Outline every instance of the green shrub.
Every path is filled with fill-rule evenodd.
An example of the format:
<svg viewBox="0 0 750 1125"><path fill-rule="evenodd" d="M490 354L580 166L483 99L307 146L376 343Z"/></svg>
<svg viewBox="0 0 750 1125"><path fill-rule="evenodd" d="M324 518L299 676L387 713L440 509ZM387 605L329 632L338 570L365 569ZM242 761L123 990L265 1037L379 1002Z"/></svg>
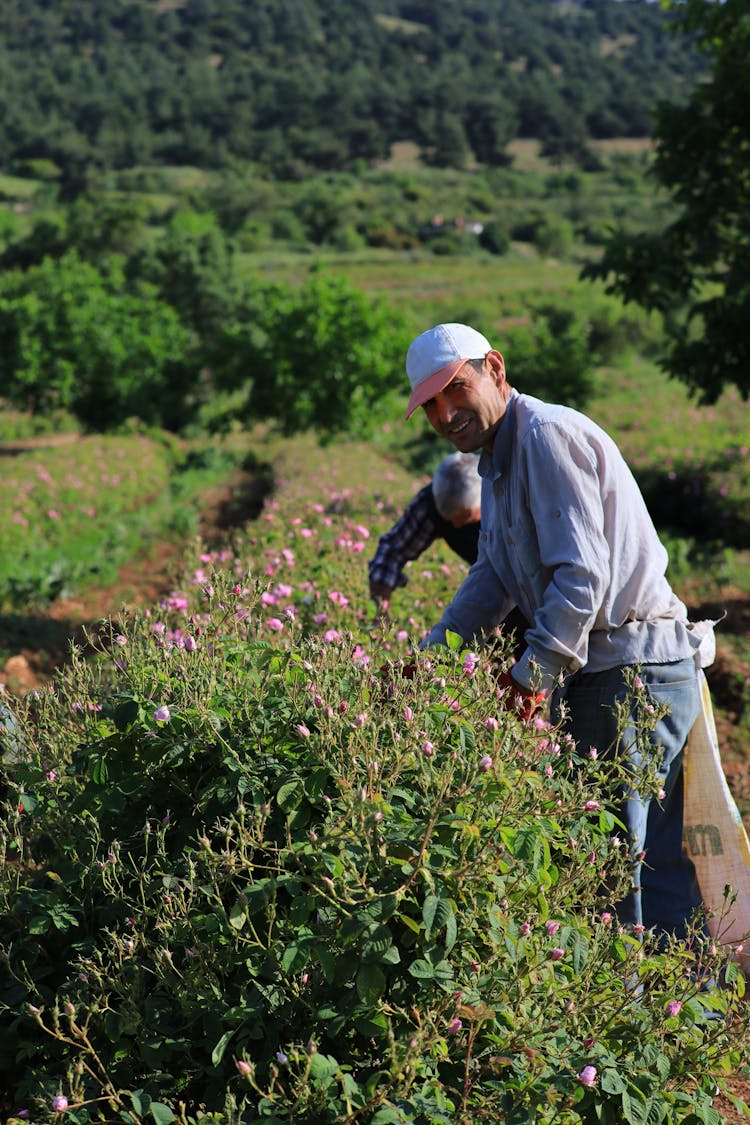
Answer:
<svg viewBox="0 0 750 1125"><path fill-rule="evenodd" d="M594 368L596 357L590 345L588 324L570 308L547 303L534 308L533 322L530 328L511 327L507 331L503 351L507 365L509 381L522 392L580 409L584 408L594 389Z"/></svg>
<svg viewBox="0 0 750 1125"><path fill-rule="evenodd" d="M197 532L200 509L195 498L210 485L226 479L240 456L217 442L187 451L162 431L147 433L144 427L132 425L132 433L82 438L49 448L19 453L5 469L3 493L0 497L0 522L5 546L0 561L0 609L19 611L13 618L3 618L4 641L10 648L19 624L30 611L62 596L70 596L89 583L116 584L120 565L155 541L192 537Z"/></svg>
<svg viewBox="0 0 750 1125"><path fill-rule="evenodd" d="M69 251L57 261L50 259L24 273L6 274L0 286L0 368L5 396L13 404L40 414L59 408L73 413L83 426L96 430L112 430L131 414L159 426L179 427L189 410L190 393L200 374L190 362L192 338L171 307L158 299L153 287L144 285L127 288L120 261L112 258L101 272Z"/></svg>
<svg viewBox="0 0 750 1125"><path fill-rule="evenodd" d="M505 224L497 220L490 220L484 227L479 236L479 242L482 247L497 255L501 255L507 252L510 246L510 237Z"/></svg>
<svg viewBox="0 0 750 1125"><path fill-rule="evenodd" d="M574 243L574 232L572 224L566 219L558 219L553 216L546 216L536 228L533 239L534 244L539 253L546 256L563 256L570 252Z"/></svg>
<svg viewBox="0 0 750 1125"><path fill-rule="evenodd" d="M377 418L383 419L383 401L394 385L394 372L402 370L408 336L403 317L382 301L374 301L344 279L314 272L297 288L282 286L257 287L249 296L247 310L230 329L220 348L225 358L224 366L215 372L219 385L229 390L250 386L246 409L257 421L272 421L286 435L312 429L323 439L344 431L356 436L370 432Z"/></svg>
<svg viewBox="0 0 750 1125"><path fill-rule="evenodd" d="M718 955L677 945L662 952L619 928L605 911L627 873L604 793L613 777L543 724L527 727L499 707L490 665L462 651L431 653L411 680L400 676L400 661L373 646L369 652L344 630L305 638L301 618L287 615L283 635L267 627L248 585L199 573L194 596L167 599L161 612L104 630L99 663L76 663L51 692L33 698L19 719L26 752L7 755L8 797L4 810L0 934L6 970L0 989L3 1081L13 1108L48 1122L55 1097L67 1098L71 1122L193 1120L208 1111L216 1122L388 1123L709 1121L718 1067L740 1038L742 975ZM698 994L695 957L701 971L726 973L723 992Z"/></svg>
<svg viewBox="0 0 750 1125"><path fill-rule="evenodd" d="M611 301L601 301L590 307L588 314L590 344L599 364L609 364L617 361L630 352L648 356L656 356L663 345L664 333L660 317L654 313L650 314L632 306L626 307Z"/></svg>

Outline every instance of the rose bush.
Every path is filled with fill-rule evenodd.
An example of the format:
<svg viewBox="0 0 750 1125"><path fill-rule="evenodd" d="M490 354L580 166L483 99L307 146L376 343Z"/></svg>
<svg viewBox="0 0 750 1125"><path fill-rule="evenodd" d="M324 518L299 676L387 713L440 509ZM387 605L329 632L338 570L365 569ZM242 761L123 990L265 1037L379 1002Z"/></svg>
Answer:
<svg viewBox="0 0 750 1125"><path fill-rule="evenodd" d="M611 908L629 877L618 826L607 805L615 768L564 740L541 719L524 723L500 706L496 678L505 654L468 654L459 644L414 660L412 644L423 626L418 616L373 629L361 591L362 548L388 517L343 489L306 507L282 489L258 528L228 552L201 558L164 604L103 628L98 660L75 658L53 687L17 706L14 751L6 754L0 889L0 1078L7 1117L24 1113L33 1121L217 1122L300 1122L715 1122L711 1098L724 1068L738 1064L748 1038L743 976L718 952L696 940L659 949L645 936L620 928ZM425 567L404 613L449 590L448 576ZM706 979L722 980L722 989L704 990Z"/></svg>

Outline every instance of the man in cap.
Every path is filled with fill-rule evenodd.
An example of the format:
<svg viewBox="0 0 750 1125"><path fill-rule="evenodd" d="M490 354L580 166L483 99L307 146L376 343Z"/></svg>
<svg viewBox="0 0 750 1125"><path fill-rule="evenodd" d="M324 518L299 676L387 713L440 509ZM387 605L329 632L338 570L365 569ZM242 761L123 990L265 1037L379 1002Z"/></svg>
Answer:
<svg viewBox="0 0 750 1125"><path fill-rule="evenodd" d="M408 349L406 368L411 388L407 417L421 406L434 429L463 452L481 450L479 473L482 478L481 528L478 560L422 646L443 643L448 629L471 641L488 634L517 606L531 625L524 634L525 650L504 678L506 702L526 714L541 697L549 699L551 717L571 733L581 752L618 753L638 772L636 698L667 710L649 737L659 778L659 800L631 789L618 795L618 814L627 828L633 868L633 889L617 907L620 921L682 936L701 901L693 866L682 850L683 749L699 710L698 641L688 625L686 609L666 580L667 553L659 539L636 482L613 440L583 413L519 393L507 383L504 358L482 334L465 324L440 324L417 337ZM630 717L623 730L621 708Z"/></svg>

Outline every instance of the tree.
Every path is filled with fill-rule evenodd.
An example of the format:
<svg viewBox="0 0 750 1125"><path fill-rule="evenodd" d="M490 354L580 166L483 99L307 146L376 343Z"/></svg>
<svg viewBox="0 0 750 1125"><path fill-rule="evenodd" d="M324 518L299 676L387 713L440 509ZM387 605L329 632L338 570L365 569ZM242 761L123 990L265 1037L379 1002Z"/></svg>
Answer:
<svg viewBox="0 0 750 1125"><path fill-rule="evenodd" d="M403 396L403 379L399 378L409 337L403 317L384 303L371 302L366 295L343 279L313 272L297 290L286 286L270 286L247 292L248 309L229 330L230 338L223 350L228 362L215 376L221 389L246 388L248 411L255 420L273 421L285 436L312 429L323 441L336 433L365 434L371 429L375 418L388 416L382 401L385 396Z"/></svg>
<svg viewBox="0 0 750 1125"><path fill-rule="evenodd" d="M517 121L513 111L497 95L480 93L469 104L465 127L468 139L476 158L479 162L493 166L502 166L510 163L511 159L507 152L507 146L516 134Z"/></svg>
<svg viewBox="0 0 750 1125"><path fill-rule="evenodd" d="M746 109L750 100L750 7L747 0L672 0L683 30L694 37L710 60L710 79L696 87L684 105L664 104L657 113L654 175L670 193L679 213L660 233L633 236L617 230L608 242L601 262L585 267L583 275L609 279L607 290L664 315L668 342L661 366L672 376L684 381L700 403L714 403L727 385L735 384L745 400L750 394L750 117Z"/></svg>
<svg viewBox="0 0 750 1125"><path fill-rule="evenodd" d="M240 289L233 244L226 237L211 212L198 212L186 209L175 212L171 218L164 236L135 252L128 260L126 272L130 281L146 281L157 288L160 299L174 308L182 322L197 334L203 343L210 348L211 339L221 331L223 324L235 315Z"/></svg>
<svg viewBox="0 0 750 1125"><path fill-rule="evenodd" d="M597 358L593 346L591 322L579 319L571 309L550 303L544 303L532 309L533 321L529 328L511 328L507 330L503 353L507 363L510 383L525 392L543 398L548 397L579 409L584 409L594 390L594 368Z"/></svg>
<svg viewBox="0 0 750 1125"><path fill-rule="evenodd" d="M48 259L24 273L7 273L0 284L0 378L6 398L15 405L40 412L57 406L69 410L91 430L113 430L126 418L135 416L166 428L179 428L189 419L198 393L199 371L192 358L192 337L170 306L159 300L154 286L142 285L128 289L118 260L113 258L102 271L84 261L72 250L58 260Z"/></svg>
<svg viewBox="0 0 750 1125"><path fill-rule="evenodd" d="M438 167L446 167L463 168L468 158L469 152L469 143L461 120L457 114L449 112L437 114L435 121L435 126L432 136L432 147L423 155L427 162Z"/></svg>

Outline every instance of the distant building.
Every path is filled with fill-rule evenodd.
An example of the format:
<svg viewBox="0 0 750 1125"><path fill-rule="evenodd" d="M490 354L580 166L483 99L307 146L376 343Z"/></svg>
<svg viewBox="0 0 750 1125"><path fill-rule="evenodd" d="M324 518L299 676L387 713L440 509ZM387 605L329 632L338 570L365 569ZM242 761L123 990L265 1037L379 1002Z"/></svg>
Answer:
<svg viewBox="0 0 750 1125"><path fill-rule="evenodd" d="M479 236L484 229L484 223L475 219L467 219L460 216L447 220L442 214L437 212L431 219L419 232L419 236L422 241L427 241L436 236L449 231L454 231L465 235Z"/></svg>

